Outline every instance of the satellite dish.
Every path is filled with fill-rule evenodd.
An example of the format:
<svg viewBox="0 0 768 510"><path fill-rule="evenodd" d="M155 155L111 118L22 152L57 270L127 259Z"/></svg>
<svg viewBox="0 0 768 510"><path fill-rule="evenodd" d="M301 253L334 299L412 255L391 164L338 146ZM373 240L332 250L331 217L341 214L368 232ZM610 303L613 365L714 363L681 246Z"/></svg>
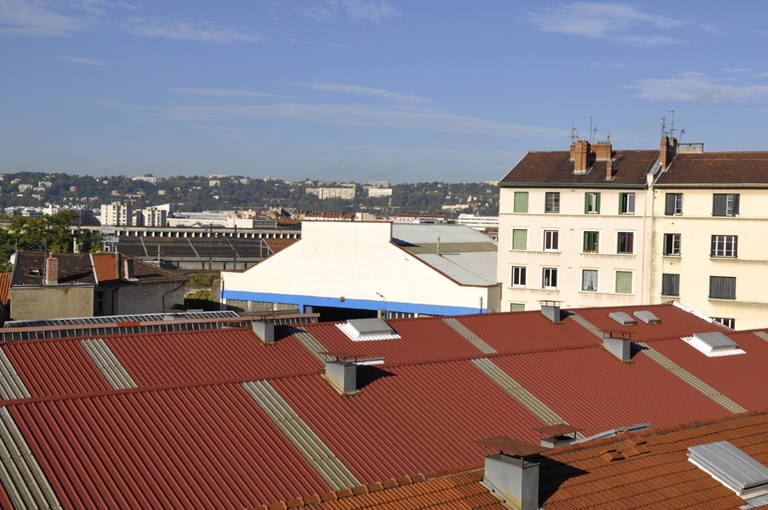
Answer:
<svg viewBox="0 0 768 510"><path fill-rule="evenodd" d="M13 265L15 265L16 259L18 254L14 253L10 256L10 263Z"/></svg>

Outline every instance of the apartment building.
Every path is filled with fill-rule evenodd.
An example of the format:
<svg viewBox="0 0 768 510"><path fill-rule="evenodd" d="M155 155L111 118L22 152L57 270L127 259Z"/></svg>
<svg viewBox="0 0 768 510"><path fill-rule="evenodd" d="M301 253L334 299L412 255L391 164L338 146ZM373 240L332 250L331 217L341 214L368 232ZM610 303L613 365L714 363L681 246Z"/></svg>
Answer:
<svg viewBox="0 0 768 510"><path fill-rule="evenodd" d="M120 202L113 202L109 204L102 204L101 209L100 220L102 225L127 226L131 226L133 221L133 210L131 206Z"/></svg>
<svg viewBox="0 0 768 510"><path fill-rule="evenodd" d="M543 300L561 301L565 307L580 307L658 303L673 300L737 329L768 326L768 300L760 290L768 285L768 209L759 206L768 185L768 153L704 153L702 144L681 145L672 137L664 136L658 150L615 151L609 142L574 141L569 152L529 152L500 183L500 216L498 278L502 285L502 307L507 310L537 309Z"/></svg>

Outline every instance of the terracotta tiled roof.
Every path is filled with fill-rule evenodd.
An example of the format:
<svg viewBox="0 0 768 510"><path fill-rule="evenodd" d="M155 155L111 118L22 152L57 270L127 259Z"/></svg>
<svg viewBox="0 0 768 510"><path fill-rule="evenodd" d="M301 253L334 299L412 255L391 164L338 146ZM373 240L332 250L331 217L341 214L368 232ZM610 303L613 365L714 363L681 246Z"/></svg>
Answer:
<svg viewBox="0 0 768 510"><path fill-rule="evenodd" d="M0 306L7 306L9 301L10 287L12 273L8 272L6 273L0 273Z"/></svg>
<svg viewBox="0 0 768 510"><path fill-rule="evenodd" d="M118 253L103 253L93 254L94 267L100 284L122 280L128 280L128 276L125 271L124 261L128 260L132 261L133 267L133 278L139 283L143 283L163 281L185 281L184 277L178 276L170 272L153 265L131 257Z"/></svg>
<svg viewBox="0 0 768 510"><path fill-rule="evenodd" d="M90 255L86 253L63 253L54 255L58 260L58 285L95 284ZM43 286L45 275L47 253L19 251L17 255L12 278L11 286Z"/></svg>
<svg viewBox="0 0 768 510"><path fill-rule="evenodd" d="M658 157L658 150L628 150L626 151L615 151L613 166L613 179L609 182L605 182L606 170L606 161L594 161L588 173L581 175L574 174L574 163L570 159L570 152L566 151L546 152L531 151L500 181L501 187L505 184L530 185L558 184L577 185L581 184L593 186L598 185L630 185L643 186L646 182L646 174Z"/></svg>
<svg viewBox="0 0 768 510"><path fill-rule="evenodd" d="M301 240L298 238L271 238L269 239L264 239L264 241L268 246L270 250L273 255L294 244Z"/></svg>
<svg viewBox="0 0 768 510"><path fill-rule="evenodd" d="M751 184L768 185L768 152L714 152L710 153L690 154L678 154L672 161L667 172L662 174L656 184L656 186L690 184Z"/></svg>

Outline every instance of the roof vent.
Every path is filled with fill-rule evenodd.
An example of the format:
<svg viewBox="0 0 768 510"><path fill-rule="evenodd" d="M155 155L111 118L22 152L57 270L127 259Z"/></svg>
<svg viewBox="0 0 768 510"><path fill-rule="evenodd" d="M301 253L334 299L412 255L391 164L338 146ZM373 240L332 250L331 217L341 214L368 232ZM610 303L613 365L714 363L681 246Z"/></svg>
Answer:
<svg viewBox="0 0 768 510"><path fill-rule="evenodd" d="M358 360L364 355L341 351L325 351L318 353L325 356L325 362L326 370L325 377L332 386L343 395L349 395L357 393L358 389L357 384L357 374Z"/></svg>
<svg viewBox="0 0 768 510"><path fill-rule="evenodd" d="M576 433L584 429L565 424L557 424L553 425L532 429L540 434L540 445L549 448L554 448L557 446L573 443L576 439Z"/></svg>
<svg viewBox="0 0 768 510"><path fill-rule="evenodd" d="M688 451L688 460L743 498L747 499L768 494L768 469L734 446L727 441L722 441L708 444L690 447Z"/></svg>
<svg viewBox="0 0 768 510"><path fill-rule="evenodd" d="M254 321L252 324L252 328L254 332L261 340L265 344L275 344L275 337L274 333L275 329L275 324L271 322Z"/></svg>
<svg viewBox="0 0 768 510"><path fill-rule="evenodd" d="M660 324L661 320L657 317L650 311L637 311L632 314L638 319L647 324Z"/></svg>
<svg viewBox="0 0 768 510"><path fill-rule="evenodd" d="M560 305L561 301L557 301L541 300L541 310L542 314L555 324L561 323L561 316Z"/></svg>
<svg viewBox="0 0 768 510"><path fill-rule="evenodd" d="M631 362L631 334L626 331L604 330L603 346L606 350L618 358L623 362Z"/></svg>
<svg viewBox="0 0 768 510"><path fill-rule="evenodd" d="M745 354L745 351L739 348L738 344L722 333L718 332L710 332L708 333L695 333L693 336L681 338L687 343L699 351L710 357L730 356L732 355Z"/></svg>
<svg viewBox="0 0 768 510"><path fill-rule="evenodd" d="M618 323L623 326L629 326L636 325L636 321L630 316L624 312L613 312L609 314L609 317Z"/></svg>
<svg viewBox="0 0 768 510"><path fill-rule="evenodd" d="M475 441L475 443L484 447L499 451L499 454L485 455L485 471L483 483L499 497L516 508L523 510L538 510L539 482L539 463L526 459L547 450L548 448L516 440L502 436Z"/></svg>
<svg viewBox="0 0 768 510"><path fill-rule="evenodd" d="M383 319L377 318L371 318L367 319L353 319L341 324L336 325L348 337L353 341L361 341L384 340L397 339L401 338Z"/></svg>

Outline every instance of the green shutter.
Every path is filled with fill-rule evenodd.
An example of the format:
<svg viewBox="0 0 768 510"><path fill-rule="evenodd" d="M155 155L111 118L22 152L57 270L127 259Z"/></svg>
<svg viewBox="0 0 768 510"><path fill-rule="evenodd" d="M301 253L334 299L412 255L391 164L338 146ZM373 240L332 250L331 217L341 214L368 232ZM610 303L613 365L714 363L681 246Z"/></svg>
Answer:
<svg viewBox="0 0 768 510"><path fill-rule="evenodd" d="M632 292L632 272L624 271L616 271L616 293L631 294Z"/></svg>
<svg viewBox="0 0 768 510"><path fill-rule="evenodd" d="M525 311L525 304L523 303L510 303L510 312Z"/></svg>
<svg viewBox="0 0 768 510"><path fill-rule="evenodd" d="M589 213L589 203L590 193L586 192L588 193L585 193L585 197L584 212L585 214Z"/></svg>
<svg viewBox="0 0 768 510"><path fill-rule="evenodd" d="M514 213L528 213L528 192L514 192Z"/></svg>
<svg viewBox="0 0 768 510"><path fill-rule="evenodd" d="M527 230L523 229L513 229L512 244L512 249L517 250L527 250Z"/></svg>
<svg viewBox="0 0 768 510"><path fill-rule="evenodd" d="M625 193L620 193L619 196L618 210L618 214L623 214L624 212L623 208L624 204L624 201Z"/></svg>
<svg viewBox="0 0 768 510"><path fill-rule="evenodd" d="M596 213L600 214L600 207L601 197L601 193L596 193Z"/></svg>

